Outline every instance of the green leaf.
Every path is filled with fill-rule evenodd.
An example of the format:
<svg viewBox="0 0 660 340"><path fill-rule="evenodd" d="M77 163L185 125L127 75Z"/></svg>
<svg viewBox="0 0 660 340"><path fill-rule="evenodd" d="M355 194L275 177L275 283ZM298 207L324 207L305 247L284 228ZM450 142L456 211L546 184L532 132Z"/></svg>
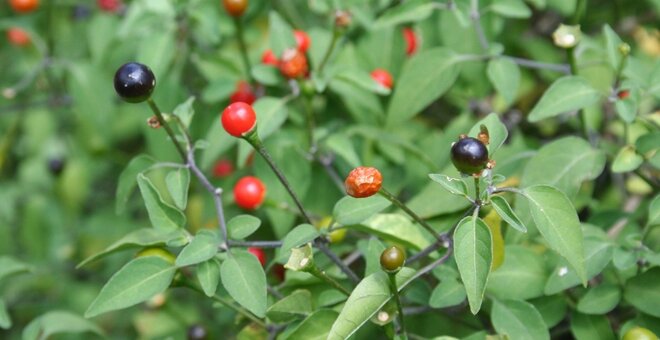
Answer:
<svg viewBox="0 0 660 340"><path fill-rule="evenodd" d="M330 329L337 318L339 314L336 311L328 309L321 309L316 311L305 319L296 328L286 339L289 340L324 340L329 337Z"/></svg>
<svg viewBox="0 0 660 340"><path fill-rule="evenodd" d="M648 210L648 216L647 225L652 226L660 224L660 194L659 194L655 196L655 197L649 205Z"/></svg>
<svg viewBox="0 0 660 340"><path fill-rule="evenodd" d="M11 328L12 324L12 322L5 303L4 300L0 299L0 329L6 329L4 330Z"/></svg>
<svg viewBox="0 0 660 340"><path fill-rule="evenodd" d="M556 251L566 259L576 271L583 284L586 285L587 276L585 271L583 237L579 219L573 206L567 197L560 191L550 186L538 185L524 189L524 195L528 200L531 213L537 228L548 243L550 247Z"/></svg>
<svg viewBox="0 0 660 340"><path fill-rule="evenodd" d="M320 234L317 229L313 226L309 224L302 224L297 226L290 231L282 241L282 245L279 250L278 259L281 260L287 259L290 255L290 250L312 241L317 238Z"/></svg>
<svg viewBox="0 0 660 340"><path fill-rule="evenodd" d="M389 88L385 87L379 83L374 80L369 73L359 68L355 67L351 67L347 68L343 68L337 73L333 77L333 79L340 79L346 82L368 91L382 95L389 95L391 91Z"/></svg>
<svg viewBox="0 0 660 340"><path fill-rule="evenodd" d="M606 51L607 55L607 59L612 70L616 70L619 66L621 55L619 47L623 42L613 29L607 24L603 25L602 33L605 38Z"/></svg>
<svg viewBox="0 0 660 340"><path fill-rule="evenodd" d="M274 86L279 84L284 80L278 68L271 65L257 64L252 66L251 73L257 82L264 85L270 86Z"/></svg>
<svg viewBox="0 0 660 340"><path fill-rule="evenodd" d="M204 293L209 297L214 296L217 290L217 287L220 281L220 267L216 259L212 258L197 265L196 268L196 276Z"/></svg>
<svg viewBox="0 0 660 340"><path fill-rule="evenodd" d="M660 300L660 267L653 267L645 272L630 279L626 283L624 291L624 299L642 312L656 317L660 317L660 304L656 303Z"/></svg>
<svg viewBox="0 0 660 340"><path fill-rule="evenodd" d="M227 222L228 236L232 239L243 239L249 236L255 232L259 228L261 224L261 220L255 216L249 215L237 215Z"/></svg>
<svg viewBox="0 0 660 340"><path fill-rule="evenodd" d="M245 251L234 249L231 255L221 264L221 280L223 285L233 299L258 317L263 318L265 315L267 304L267 296L266 277L263 269L257 258L253 255Z"/></svg>
<svg viewBox="0 0 660 340"><path fill-rule="evenodd" d="M191 265L206 261L212 258L217 254L220 241L219 237L216 231L205 229L201 229L187 246L182 249L176 259L175 265L178 267L182 267Z"/></svg>
<svg viewBox="0 0 660 340"><path fill-rule="evenodd" d="M419 53L415 55L405 63L391 99L387 114L387 125L391 127L406 121L416 115L447 91L455 81L459 73L459 60L454 53L445 48L434 48Z"/></svg>
<svg viewBox="0 0 660 340"><path fill-rule="evenodd" d="M145 155L138 155L131 160L119 176L116 194L116 205L115 207L117 214L125 212L126 204L130 196L137 184L136 179L138 175L156 163L156 160L149 156Z"/></svg>
<svg viewBox="0 0 660 340"><path fill-rule="evenodd" d="M489 135L489 143L487 146L489 152L489 156L492 158L495 153L507 139L508 135L508 131L506 127L502 122L496 113L491 113L473 125L468 134L468 135L476 138L481 130L482 125L487 128Z"/></svg>
<svg viewBox="0 0 660 340"><path fill-rule="evenodd" d="M614 340L616 339L609 322L606 316L602 315L587 315L579 313L573 313L571 319L571 326L570 324L571 332L576 340L589 340L593 339L604 340Z"/></svg>
<svg viewBox="0 0 660 340"><path fill-rule="evenodd" d="M613 252L612 245L596 238L586 238L584 242L585 252L585 258L586 276L587 280L599 274L607 265L611 261ZM574 270L569 270L568 264L565 260L561 260L558 264L548 280L544 289L546 295L556 294L564 290L577 285L581 282L581 279Z"/></svg>
<svg viewBox="0 0 660 340"><path fill-rule="evenodd" d="M457 305L464 301L466 297L466 292L464 287L458 280L451 278L446 278L441 281L434 289L429 300L429 306L436 308L443 308Z"/></svg>
<svg viewBox="0 0 660 340"><path fill-rule="evenodd" d="M349 137L343 134L334 133L324 141L324 145L336 154L342 158L352 167L356 167L362 164L360 158L355 150L355 146Z"/></svg>
<svg viewBox="0 0 660 340"><path fill-rule="evenodd" d="M354 198L349 196L345 196L336 203L333 210L333 215L337 223L344 225L352 225L362 222L390 206L392 204L387 199L379 195L375 195L367 198Z"/></svg>
<svg viewBox="0 0 660 340"><path fill-rule="evenodd" d="M520 70L517 64L509 59L503 58L495 58L488 63L487 70L487 76L497 91L508 105L512 104L516 98L519 88L521 75L520 74Z"/></svg>
<svg viewBox="0 0 660 340"><path fill-rule="evenodd" d="M503 197L499 196L491 196L491 202L493 207L497 212L500 217L512 227L517 230L526 234L527 230L526 228L512 209L508 203Z"/></svg>
<svg viewBox="0 0 660 340"><path fill-rule="evenodd" d="M441 174L429 174L430 179L438 183L449 192L452 194L461 196L465 197L469 197L468 194L467 187L465 183L462 179L458 178L454 178Z"/></svg>
<svg viewBox="0 0 660 340"><path fill-rule="evenodd" d="M640 167L644 161L644 158L636 152L635 147L631 145L626 145L620 149L613 161L611 170L616 173L620 173L633 171Z"/></svg>
<svg viewBox="0 0 660 340"><path fill-rule="evenodd" d="M531 16L532 12L522 0L499 0L492 3L491 7L490 7L492 11L501 15L505 17L514 18L528 18Z"/></svg>
<svg viewBox="0 0 660 340"><path fill-rule="evenodd" d="M565 319L568 310L565 296L557 294L559 295L543 296L528 302L532 303L542 316L547 327L551 328L555 326Z"/></svg>
<svg viewBox="0 0 660 340"><path fill-rule="evenodd" d="M266 314L269 319L277 323L284 323L289 322L297 318L304 317L312 313L313 310L312 305L312 294L307 290L301 289L295 291L276 302L268 308Z"/></svg>
<svg viewBox="0 0 660 340"><path fill-rule="evenodd" d="M175 204L178 209L185 210L187 205L188 195L188 191L190 183L190 171L186 168L179 168L168 173L166 177L166 184L171 197Z"/></svg>
<svg viewBox="0 0 660 340"><path fill-rule="evenodd" d="M602 284L588 290L586 294L579 300L577 307L578 311L585 314L606 314L615 308L618 304L621 298L621 291L616 285L610 284Z"/></svg>
<svg viewBox="0 0 660 340"><path fill-rule="evenodd" d="M296 42L294 38L293 30L283 18L279 15L277 11L272 10L269 14L269 26L270 46L273 52L278 59L280 58L284 50L288 48L292 48L296 46Z"/></svg>
<svg viewBox="0 0 660 340"><path fill-rule="evenodd" d="M178 117L182 123L186 128L189 128L195 113L193 106L195 100L195 96L191 96L184 102L178 105L173 111L174 115Z"/></svg>
<svg viewBox="0 0 660 340"><path fill-rule="evenodd" d="M347 339L352 335L378 312L392 297L390 290L388 274L382 271L379 271L364 278L355 288L349 297L339 315L333 325L327 338L329 340ZM409 268L404 267L396 275L397 286L400 292L413 276L415 271Z"/></svg>
<svg viewBox="0 0 660 340"><path fill-rule="evenodd" d="M554 141L542 147L536 155L530 159L525 167L521 181L521 187L542 184L551 185L563 192L570 198L575 196L583 181L597 178L605 167L606 156L603 151L594 148L585 140L575 137L566 137Z"/></svg>
<svg viewBox="0 0 660 340"><path fill-rule="evenodd" d="M257 118L258 123L257 128L260 138L264 140L275 132L279 130L282 125L286 120L288 116L287 104L288 100L287 99L272 97L260 97L253 105Z"/></svg>
<svg viewBox="0 0 660 340"><path fill-rule="evenodd" d="M107 312L126 308L148 300L155 295L164 291L168 288L174 276L176 269L171 263L159 257L153 256L147 256L134 259L129 262L112 276L108 282L104 285L99 294L89 307L85 313L85 318L90 318Z"/></svg>
<svg viewBox="0 0 660 340"><path fill-rule="evenodd" d="M361 248L366 264L365 267L365 271L364 275L365 277L373 273L381 270L380 261L380 256L386 248L379 239L374 237L369 239L367 244L365 248Z"/></svg>
<svg viewBox="0 0 660 340"><path fill-rule="evenodd" d="M510 339L533 339L537 340L551 339L546 325L541 315L532 304L524 301L512 300L506 300L502 301L494 300L491 315L491 319L494 327L498 334L506 335Z"/></svg>
<svg viewBox="0 0 660 340"><path fill-rule="evenodd" d="M208 143L207 147L205 148L201 158L200 165L201 168L206 169L210 168L222 153L230 149L236 144L238 139L228 134L222 126L220 119L214 119L208 131L205 139Z"/></svg>
<svg viewBox="0 0 660 340"><path fill-rule="evenodd" d="M529 122L535 122L556 116L560 114L581 109L596 103L600 98L600 94L583 78L579 76L565 76L557 80L548 88L539 101L533 108L528 117Z"/></svg>
<svg viewBox="0 0 660 340"><path fill-rule="evenodd" d="M105 336L104 332L96 325L90 321L85 319L78 315L67 311L59 310L50 311L32 320L24 329L22 335L22 340L31 340L50 339L53 335L60 334L72 334L92 332L100 336Z"/></svg>
<svg viewBox="0 0 660 340"><path fill-rule="evenodd" d="M184 227L186 220L185 215L179 210L164 201L157 189L149 179L144 174L139 174L137 178L138 185L145 203L149 218L154 228L168 231L172 231Z"/></svg>
<svg viewBox="0 0 660 340"><path fill-rule="evenodd" d="M76 266L76 268L80 268L90 263L106 256L126 249L135 248L141 248L159 246L164 246L174 240L187 239L187 233L182 229L178 229L174 231L166 231L161 229L143 228L131 232L113 243L101 252L93 255L89 257Z"/></svg>
<svg viewBox="0 0 660 340"><path fill-rule="evenodd" d="M528 248L516 245L507 245L506 250L506 255L502 264L498 269L491 273L488 281L487 290L489 294L501 299L506 299L525 300L542 296L544 295L544 289L547 278L546 267L545 261L543 257L532 250ZM516 290L511 288L516 286Z"/></svg>
<svg viewBox="0 0 660 340"><path fill-rule="evenodd" d="M363 222L357 225L352 225L348 228L360 231L371 234L394 243L400 244L408 248L419 250L427 246L431 243L427 237L428 233L419 226L415 224L406 216L399 214L378 214Z"/></svg>
<svg viewBox="0 0 660 340"><path fill-rule="evenodd" d="M376 30L405 23L416 22L424 20L432 14L436 5L428 0L409 0L392 7L381 15L374 23L371 27L371 29Z"/></svg>
<svg viewBox="0 0 660 340"><path fill-rule="evenodd" d="M27 272L31 270L30 266L9 256L0 256L0 281L10 276L21 273Z"/></svg>
<svg viewBox="0 0 660 340"><path fill-rule="evenodd" d="M481 219L468 216L459 222L454 233L454 254L461 278L466 291L471 312L475 314L480 310L490 270L492 259L492 239L489 228Z"/></svg>

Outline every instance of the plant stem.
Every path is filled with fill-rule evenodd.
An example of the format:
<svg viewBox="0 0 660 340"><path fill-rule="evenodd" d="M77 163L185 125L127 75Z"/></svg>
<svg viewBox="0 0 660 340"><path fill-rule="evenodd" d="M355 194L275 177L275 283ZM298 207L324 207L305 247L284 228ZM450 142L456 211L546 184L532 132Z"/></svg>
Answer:
<svg viewBox="0 0 660 340"><path fill-rule="evenodd" d="M317 146L315 142L314 133L315 125L314 112L312 106L311 99L307 96L303 96L303 98L305 109L307 124L308 135L309 149L310 154L315 155L317 150Z"/></svg>
<svg viewBox="0 0 660 340"><path fill-rule="evenodd" d="M255 323L262 327L266 328L266 325L264 321L258 318L250 312L242 307L234 305L230 300L224 298L216 294L211 297L214 301L218 302L228 307L238 313L246 317ZM193 284L187 281L184 281L184 285L192 290L197 292L205 296L207 295L203 292L200 288Z"/></svg>
<svg viewBox="0 0 660 340"><path fill-rule="evenodd" d="M249 247L270 248L278 248L282 246L282 241L231 241L228 243L229 247Z"/></svg>
<svg viewBox="0 0 660 340"><path fill-rule="evenodd" d="M586 0L577 0L577 1L574 14L572 21L573 25L575 25L579 24L582 16L586 8Z"/></svg>
<svg viewBox="0 0 660 340"><path fill-rule="evenodd" d="M335 47L337 42L341 35L341 32L337 26L335 25L333 29L333 36L329 46L324 55L317 69L318 74L322 74L322 72L330 57Z"/></svg>
<svg viewBox="0 0 660 340"><path fill-rule="evenodd" d="M480 177L472 177L474 178L475 194L475 204L477 205L481 205L480 194Z"/></svg>
<svg viewBox="0 0 660 340"><path fill-rule="evenodd" d="M572 75L578 75L578 71L577 62L575 56L575 51L574 47L566 48L566 53L568 61L570 66L570 70ZM589 133L584 110L580 109L578 112L579 125L586 139L589 140Z"/></svg>
<svg viewBox="0 0 660 340"><path fill-rule="evenodd" d="M570 66L565 64L557 64L540 62L532 60L510 56L502 56L502 58L508 59L512 61L518 65L524 67L536 69L541 69L555 71L565 73L567 74L570 73Z"/></svg>
<svg viewBox="0 0 660 340"><path fill-rule="evenodd" d="M391 202L396 206L401 209L405 212L439 241L446 241L442 236L438 235L432 227L397 198L392 194L385 189L381 187L379 193Z"/></svg>
<svg viewBox="0 0 660 340"><path fill-rule="evenodd" d="M293 190L287 179L277 166L256 133L252 133L244 137L264 159L273 171L279 180L283 185L291 197L307 223L312 224L312 221L309 215L305 210L301 202L298 197Z"/></svg>
<svg viewBox="0 0 660 340"><path fill-rule="evenodd" d="M470 18L473 22L476 31L478 36L479 42L483 50L485 51L489 49L489 43L487 39L482 24L481 26L480 18L479 5L478 0L471 0Z"/></svg>
<svg viewBox="0 0 660 340"><path fill-rule="evenodd" d="M472 207L465 211L462 215L447 232L441 235L443 239L436 241L432 244L423 249L406 260L406 264L410 264L426 256L435 250L441 247L441 246L447 248L451 246L451 239L448 235L455 229L462 219L471 214L476 207L474 204Z"/></svg>
<svg viewBox="0 0 660 340"><path fill-rule="evenodd" d="M358 276L334 253L328 248L326 244L324 239L317 238L314 243L314 245L330 259L334 263L338 266L343 273L345 273L350 280L355 283L359 282L360 280Z"/></svg>
<svg viewBox="0 0 660 340"><path fill-rule="evenodd" d="M329 276L323 271L322 271L314 264L308 272L309 273L331 285L334 288L340 291L347 296L350 296L351 292L349 291L335 280Z"/></svg>
<svg viewBox="0 0 660 340"><path fill-rule="evenodd" d="M162 112L151 97L147 101L152 111L157 118L160 124L166 131L169 136L173 142L183 161L186 162L188 158L185 151L179 143L173 130L165 120L162 114Z"/></svg>
<svg viewBox="0 0 660 340"><path fill-rule="evenodd" d="M244 65L247 77L252 85L254 85L255 81L252 76L251 71L251 65L249 59L245 42L243 34L243 28L242 23L239 17L234 17L234 23L236 31L236 36L239 46L240 52Z"/></svg>
<svg viewBox="0 0 660 340"><path fill-rule="evenodd" d="M396 304L399 316L400 328L400 334L401 332L405 338L406 332L404 320L404 315L402 305L400 299L399 293L396 282L396 273L388 273L390 288L392 294Z"/></svg>

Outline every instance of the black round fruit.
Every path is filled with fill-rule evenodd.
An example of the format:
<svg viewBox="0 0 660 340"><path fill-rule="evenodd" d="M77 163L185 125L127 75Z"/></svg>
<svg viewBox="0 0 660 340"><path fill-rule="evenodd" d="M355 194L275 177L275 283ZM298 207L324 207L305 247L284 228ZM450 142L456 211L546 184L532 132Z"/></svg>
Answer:
<svg viewBox="0 0 660 340"><path fill-rule="evenodd" d="M461 173L470 174L478 173L485 168L488 162L488 151L485 145L477 139L470 137L465 137L454 143L451 149L451 159L453 164Z"/></svg>
<svg viewBox="0 0 660 340"><path fill-rule="evenodd" d="M58 175L63 171L65 164L65 163L64 159L60 158L53 158L48 160L48 168L50 172L54 175Z"/></svg>
<svg viewBox="0 0 660 340"><path fill-rule="evenodd" d="M128 102L135 103L142 102L150 98L156 84L156 80L154 75L150 68L142 64L134 62L130 62L121 66L114 75L114 86L117 93L122 99Z"/></svg>
<svg viewBox="0 0 660 340"><path fill-rule="evenodd" d="M380 262L381 266L385 271L390 272L396 272L400 270L403 266L405 262L405 252L397 246L391 246L383 251L380 258Z"/></svg>

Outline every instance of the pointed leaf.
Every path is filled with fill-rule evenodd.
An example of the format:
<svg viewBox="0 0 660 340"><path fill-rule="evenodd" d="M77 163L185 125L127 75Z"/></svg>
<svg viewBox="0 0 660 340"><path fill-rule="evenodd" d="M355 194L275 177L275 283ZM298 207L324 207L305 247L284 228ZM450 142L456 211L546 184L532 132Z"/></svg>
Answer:
<svg viewBox="0 0 660 340"><path fill-rule="evenodd" d="M336 311L328 309L320 309L313 313L300 323L297 327L287 338L287 340L324 340L328 338L330 329L337 318L339 314Z"/></svg>
<svg viewBox="0 0 660 340"><path fill-rule="evenodd" d="M282 246L280 248L278 256L279 260L287 259L290 255L290 250L293 248L298 247L312 241L317 238L320 234L317 229L313 226L309 224L301 224L290 231L286 236L282 242Z"/></svg>
<svg viewBox="0 0 660 340"><path fill-rule="evenodd" d="M454 178L441 174L429 174L430 179L440 184L441 186L452 194L461 196L468 197L468 193L466 184L462 179L458 178Z"/></svg>
<svg viewBox="0 0 660 340"><path fill-rule="evenodd" d="M266 277L263 269L260 263L256 257L248 252L235 249L232 253L221 265L221 280L224 287L233 299L258 317L264 318L267 306L267 294Z"/></svg>
<svg viewBox="0 0 660 340"><path fill-rule="evenodd" d="M429 306L436 308L443 308L457 305L464 301L466 297L465 287L458 281L452 278L445 278L434 289L429 300Z"/></svg>
<svg viewBox="0 0 660 340"><path fill-rule="evenodd" d="M385 198L379 195L375 195L367 198L355 198L347 196L339 200L335 205L333 211L333 215L338 224L345 225L351 225L359 223L378 213L391 205L391 203Z"/></svg>
<svg viewBox="0 0 660 340"><path fill-rule="evenodd" d="M220 281L220 267L218 263L215 259L210 259L197 265L196 270L196 275L202 289L207 296L210 297L214 296L217 290L217 287Z"/></svg>
<svg viewBox="0 0 660 340"><path fill-rule="evenodd" d="M138 155L130 161L126 167L121 173L119 177L116 194L116 206L115 208L117 213L123 213L127 202L130 196L137 184L136 180L138 175L156 163L155 159L146 155Z"/></svg>
<svg viewBox="0 0 660 340"><path fill-rule="evenodd" d="M584 262L584 251L582 231L580 226L580 222L575 209L568 198L560 191L550 186L538 185L524 189L524 195L528 200L531 213L537 228L541 234L551 247L566 259L577 273L582 282L586 285L587 277Z"/></svg>
<svg viewBox="0 0 660 340"><path fill-rule="evenodd" d="M585 264L587 279L588 280L601 273L611 260L613 252L612 245L595 238L586 238L584 241ZM555 294L572 287L576 286L581 283L581 278L577 274L575 270L571 268L565 259L560 260L555 269L549 277L544 289L545 295L550 295Z"/></svg>
<svg viewBox="0 0 660 340"><path fill-rule="evenodd" d="M539 101L533 108L528 117L529 122L535 122L569 112L581 109L596 103L600 98L600 94L583 78L579 76L565 76L557 80L548 88Z"/></svg>
<svg viewBox="0 0 660 340"><path fill-rule="evenodd" d="M368 233L379 237L390 242L400 244L408 248L419 250L431 244L428 237L427 239L428 232L424 231L419 225L415 224L406 216L399 214L379 214L357 225L352 225L347 228Z"/></svg>
<svg viewBox="0 0 660 340"><path fill-rule="evenodd" d="M487 74L489 79L499 94L500 94L507 104L512 104L516 98L520 82L520 70L517 64L510 60L505 58L497 58L492 60L488 63L487 70Z"/></svg>
<svg viewBox="0 0 660 340"><path fill-rule="evenodd" d="M9 276L21 273L30 271L31 270L30 266L9 256L0 256L0 281Z"/></svg>
<svg viewBox="0 0 660 340"><path fill-rule="evenodd" d="M507 335L509 339L527 339L550 340L550 335L546 325L541 315L532 304L524 301L510 300L499 301L495 300L491 314L492 322L494 327L498 334Z"/></svg>
<svg viewBox="0 0 660 340"><path fill-rule="evenodd" d="M615 308L621 300L621 291L616 285L610 284L602 284L592 288L578 301L577 310L585 314L606 314Z"/></svg>
<svg viewBox="0 0 660 340"><path fill-rule="evenodd" d="M255 216L249 215L237 215L227 222L228 236L233 239L243 239L249 236L253 233L259 228L261 224L261 220Z"/></svg>
<svg viewBox="0 0 660 340"><path fill-rule="evenodd" d="M180 104L175 108L173 112L181 121L186 128L189 128L193 117L195 112L193 106L195 100L195 96L191 96L184 102Z"/></svg>
<svg viewBox="0 0 660 340"><path fill-rule="evenodd" d="M312 305L312 294L307 290L300 289L295 291L276 302L268 308L267 313L268 318L274 322L281 323L289 322L297 318L303 317L311 314L313 310Z"/></svg>
<svg viewBox="0 0 660 340"><path fill-rule="evenodd" d="M506 127L502 122L496 113L492 113L487 116L476 123L474 125L469 131L468 135L476 138L481 130L482 125L487 128L489 135L489 143L487 146L489 152L489 156L492 158L495 153L507 139L508 135L508 131Z"/></svg>
<svg viewBox="0 0 660 340"><path fill-rule="evenodd" d="M641 274L629 279L626 283L624 294L625 300L642 312L660 318L660 304L656 303L660 300L660 267L654 267Z"/></svg>
<svg viewBox="0 0 660 340"><path fill-rule="evenodd" d="M385 11L374 23L371 28L373 30L381 29L385 27L397 25L405 23L416 22L421 21L427 18L432 14L435 7L435 4L428 0L408 0L396 6L392 6L389 10Z"/></svg>
<svg viewBox="0 0 660 340"><path fill-rule="evenodd" d="M188 191L190 183L190 171L186 168L179 168L168 173L166 180L166 184L169 192L175 204L179 209L184 210L187 205L188 195Z"/></svg>
<svg viewBox="0 0 660 340"><path fill-rule="evenodd" d="M85 313L85 318L90 318L106 312L126 308L145 301L149 299L155 295L164 291L168 288L173 278L177 268L171 263L162 258L154 256L146 256L137 258L129 262L112 276L108 282L104 285L99 294L89 307Z"/></svg>
<svg viewBox="0 0 660 340"><path fill-rule="evenodd" d="M492 11L501 15L505 17L514 18L526 18L530 17L532 12L527 6L523 0L498 0L491 5Z"/></svg>
<svg viewBox="0 0 660 340"><path fill-rule="evenodd" d="M1 298L0 301L0 329L6 329L4 330L11 328L12 324L12 322L5 303Z"/></svg>
<svg viewBox="0 0 660 340"><path fill-rule="evenodd" d="M644 158L636 152L635 147L631 145L628 145L621 148L617 154L612 164L612 172L619 173L628 172L633 171L640 167L644 161Z"/></svg>
<svg viewBox="0 0 660 340"><path fill-rule="evenodd" d="M154 228L161 229L169 231L173 231L184 226L186 218L184 214L179 210L164 201L154 185L145 175L139 174L137 179L140 190L145 203L149 218Z"/></svg>
<svg viewBox="0 0 660 340"><path fill-rule="evenodd" d="M500 299L505 299L526 300L543 296L544 294L544 289L548 276L544 257L536 253L529 248L516 245L507 245L506 250L506 256L502 265L490 275L487 287L488 294ZM516 287L516 289L511 289L511 287Z"/></svg>
<svg viewBox="0 0 660 340"><path fill-rule="evenodd" d="M201 229L196 235L190 243L185 247L182 250L177 257L175 263L177 267L182 267L206 261L212 258L217 254L220 241L217 232L205 229Z"/></svg>
<svg viewBox="0 0 660 340"><path fill-rule="evenodd" d="M457 264L462 281L465 287L471 312L475 314L480 310L490 270L492 259L492 239L489 228L481 219L469 216L461 220L454 233L454 250L455 260Z"/></svg>
<svg viewBox="0 0 660 340"><path fill-rule="evenodd" d="M527 231L526 227L522 223L518 217L514 212L508 203L503 197L499 196L491 196L491 202L493 207L497 212L502 219L515 229L521 232L526 233Z"/></svg>
<svg viewBox="0 0 660 340"><path fill-rule="evenodd" d="M349 297L344 306L337 319L334 323L327 338L329 340L334 340L347 339L375 315L389 301L392 296L390 289L388 274L382 271L380 271L364 278L355 288ZM397 286L400 292L413 276L415 271L409 268L404 267L396 275Z"/></svg>
<svg viewBox="0 0 660 340"><path fill-rule="evenodd" d="M571 332L575 339L587 339L610 340L615 340L616 338L612 330L612 328L607 317L603 315L588 315L576 312L571 315L571 322L570 326Z"/></svg>
<svg viewBox="0 0 660 340"><path fill-rule="evenodd" d="M96 325L90 321L85 319L78 315L67 311L50 311L38 317L30 322L23 331L22 336L23 340L51 339L53 335L60 334L71 334L91 332L104 337L104 332Z"/></svg>
<svg viewBox="0 0 660 340"><path fill-rule="evenodd" d="M270 46L273 52L278 59L281 57L283 51L288 48L292 48L296 46L296 42L294 38L293 30L289 25L278 13L279 12L272 10L269 15L269 24Z"/></svg>

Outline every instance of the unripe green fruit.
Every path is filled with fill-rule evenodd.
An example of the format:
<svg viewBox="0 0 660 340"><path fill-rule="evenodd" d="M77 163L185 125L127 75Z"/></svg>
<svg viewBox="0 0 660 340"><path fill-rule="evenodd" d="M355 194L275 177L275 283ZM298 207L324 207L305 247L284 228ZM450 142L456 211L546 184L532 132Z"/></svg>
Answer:
<svg viewBox="0 0 660 340"><path fill-rule="evenodd" d="M390 273L399 271L403 266L405 262L406 256L403 250L396 246L391 246L383 251L380 258L380 263L383 270Z"/></svg>

